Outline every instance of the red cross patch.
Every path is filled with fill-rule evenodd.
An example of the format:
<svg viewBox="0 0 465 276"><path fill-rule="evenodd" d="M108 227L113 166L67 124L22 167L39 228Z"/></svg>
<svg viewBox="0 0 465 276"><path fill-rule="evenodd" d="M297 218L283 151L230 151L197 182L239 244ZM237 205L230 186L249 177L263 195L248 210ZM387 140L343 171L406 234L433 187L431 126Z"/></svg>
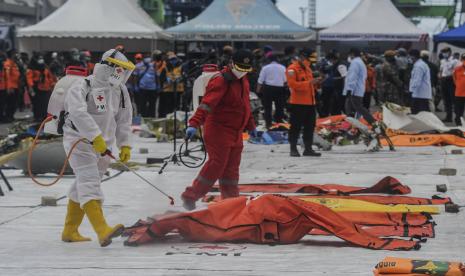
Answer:
<svg viewBox="0 0 465 276"><path fill-rule="evenodd" d="M106 100L105 95L103 91L98 91L100 92L96 92L93 96L94 102L96 107L96 111L100 113L101 112L106 112Z"/></svg>

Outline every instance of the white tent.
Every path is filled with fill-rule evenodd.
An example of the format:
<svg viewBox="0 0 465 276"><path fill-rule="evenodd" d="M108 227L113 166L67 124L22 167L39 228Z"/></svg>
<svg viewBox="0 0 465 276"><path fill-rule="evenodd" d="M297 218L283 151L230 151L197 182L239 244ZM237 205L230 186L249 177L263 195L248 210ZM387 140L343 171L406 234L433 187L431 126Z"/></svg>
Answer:
<svg viewBox="0 0 465 276"><path fill-rule="evenodd" d="M428 34L417 27L400 13L390 0L361 0L354 10L343 19L334 25L320 32L320 39L324 41L406 41L419 42L428 40Z"/></svg>
<svg viewBox="0 0 465 276"><path fill-rule="evenodd" d="M123 44L128 50L140 51L154 49L156 40L171 38L139 7L136 0L68 0L63 6L37 24L18 30L18 36L23 50L62 50L74 47L87 49L95 51L103 51L118 44Z"/></svg>

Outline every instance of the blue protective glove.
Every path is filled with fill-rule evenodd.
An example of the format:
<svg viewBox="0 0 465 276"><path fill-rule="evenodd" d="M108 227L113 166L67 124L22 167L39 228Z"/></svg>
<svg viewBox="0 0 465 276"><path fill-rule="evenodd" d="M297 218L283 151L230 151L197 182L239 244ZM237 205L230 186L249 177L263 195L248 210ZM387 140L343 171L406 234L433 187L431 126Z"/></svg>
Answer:
<svg viewBox="0 0 465 276"><path fill-rule="evenodd" d="M258 137L258 133L257 129L253 129L255 130L251 130L248 132L250 137L254 138Z"/></svg>
<svg viewBox="0 0 465 276"><path fill-rule="evenodd" d="M185 139L188 140L192 138L197 132L197 128L193 127L188 127L186 130L186 135Z"/></svg>

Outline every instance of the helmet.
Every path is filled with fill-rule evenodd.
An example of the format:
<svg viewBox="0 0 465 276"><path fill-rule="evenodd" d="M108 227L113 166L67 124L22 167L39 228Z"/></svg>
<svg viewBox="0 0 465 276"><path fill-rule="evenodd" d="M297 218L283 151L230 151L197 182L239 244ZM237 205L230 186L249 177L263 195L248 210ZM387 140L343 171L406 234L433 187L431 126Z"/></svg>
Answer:
<svg viewBox="0 0 465 276"><path fill-rule="evenodd" d="M70 53L72 60L79 61L80 59L80 51L76 48L72 48L71 50L70 48Z"/></svg>
<svg viewBox="0 0 465 276"><path fill-rule="evenodd" d="M118 45L117 46L116 44L115 49L124 54L126 53L126 51L124 45L120 44Z"/></svg>
<svg viewBox="0 0 465 276"><path fill-rule="evenodd" d="M126 83L129 78L134 70L135 66L132 62L127 59L126 56L116 49L111 49L104 53L101 60L99 64L96 64L94 71L94 76L100 80L109 81L112 86L118 86Z"/></svg>
<svg viewBox="0 0 465 276"><path fill-rule="evenodd" d="M250 72L253 70L251 62L253 57L251 52L249 50L245 50L241 49L242 50L238 50L233 54L232 58L233 68L241 72Z"/></svg>
<svg viewBox="0 0 465 276"><path fill-rule="evenodd" d="M306 58L310 58L314 52L312 49L308 48L304 47L306 48L304 48L299 51L299 55L300 55Z"/></svg>
<svg viewBox="0 0 465 276"><path fill-rule="evenodd" d="M88 62L91 61L92 56L90 51L83 51L82 53L84 57L84 60Z"/></svg>

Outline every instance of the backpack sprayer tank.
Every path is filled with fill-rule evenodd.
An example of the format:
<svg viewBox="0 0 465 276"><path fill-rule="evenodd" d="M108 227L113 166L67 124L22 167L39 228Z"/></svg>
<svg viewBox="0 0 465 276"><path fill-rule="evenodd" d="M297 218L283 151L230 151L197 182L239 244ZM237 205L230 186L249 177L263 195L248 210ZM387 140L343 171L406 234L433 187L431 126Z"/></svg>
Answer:
<svg viewBox="0 0 465 276"><path fill-rule="evenodd" d="M65 120L64 102L65 100L66 94L73 84L77 81L83 80L87 76L87 72L86 68L75 66L71 66L66 69L66 76L59 80L55 86L49 101L47 112L49 117L51 116L53 118L45 124L44 128L44 132L50 134L59 135L63 135L63 127Z"/></svg>
<svg viewBox="0 0 465 276"><path fill-rule="evenodd" d="M218 66L213 64L205 64L202 69L202 74L194 81L193 90L193 109L196 110L200 103L203 96L204 96L206 88L210 80L211 79L215 76L216 76L222 73L218 70Z"/></svg>

